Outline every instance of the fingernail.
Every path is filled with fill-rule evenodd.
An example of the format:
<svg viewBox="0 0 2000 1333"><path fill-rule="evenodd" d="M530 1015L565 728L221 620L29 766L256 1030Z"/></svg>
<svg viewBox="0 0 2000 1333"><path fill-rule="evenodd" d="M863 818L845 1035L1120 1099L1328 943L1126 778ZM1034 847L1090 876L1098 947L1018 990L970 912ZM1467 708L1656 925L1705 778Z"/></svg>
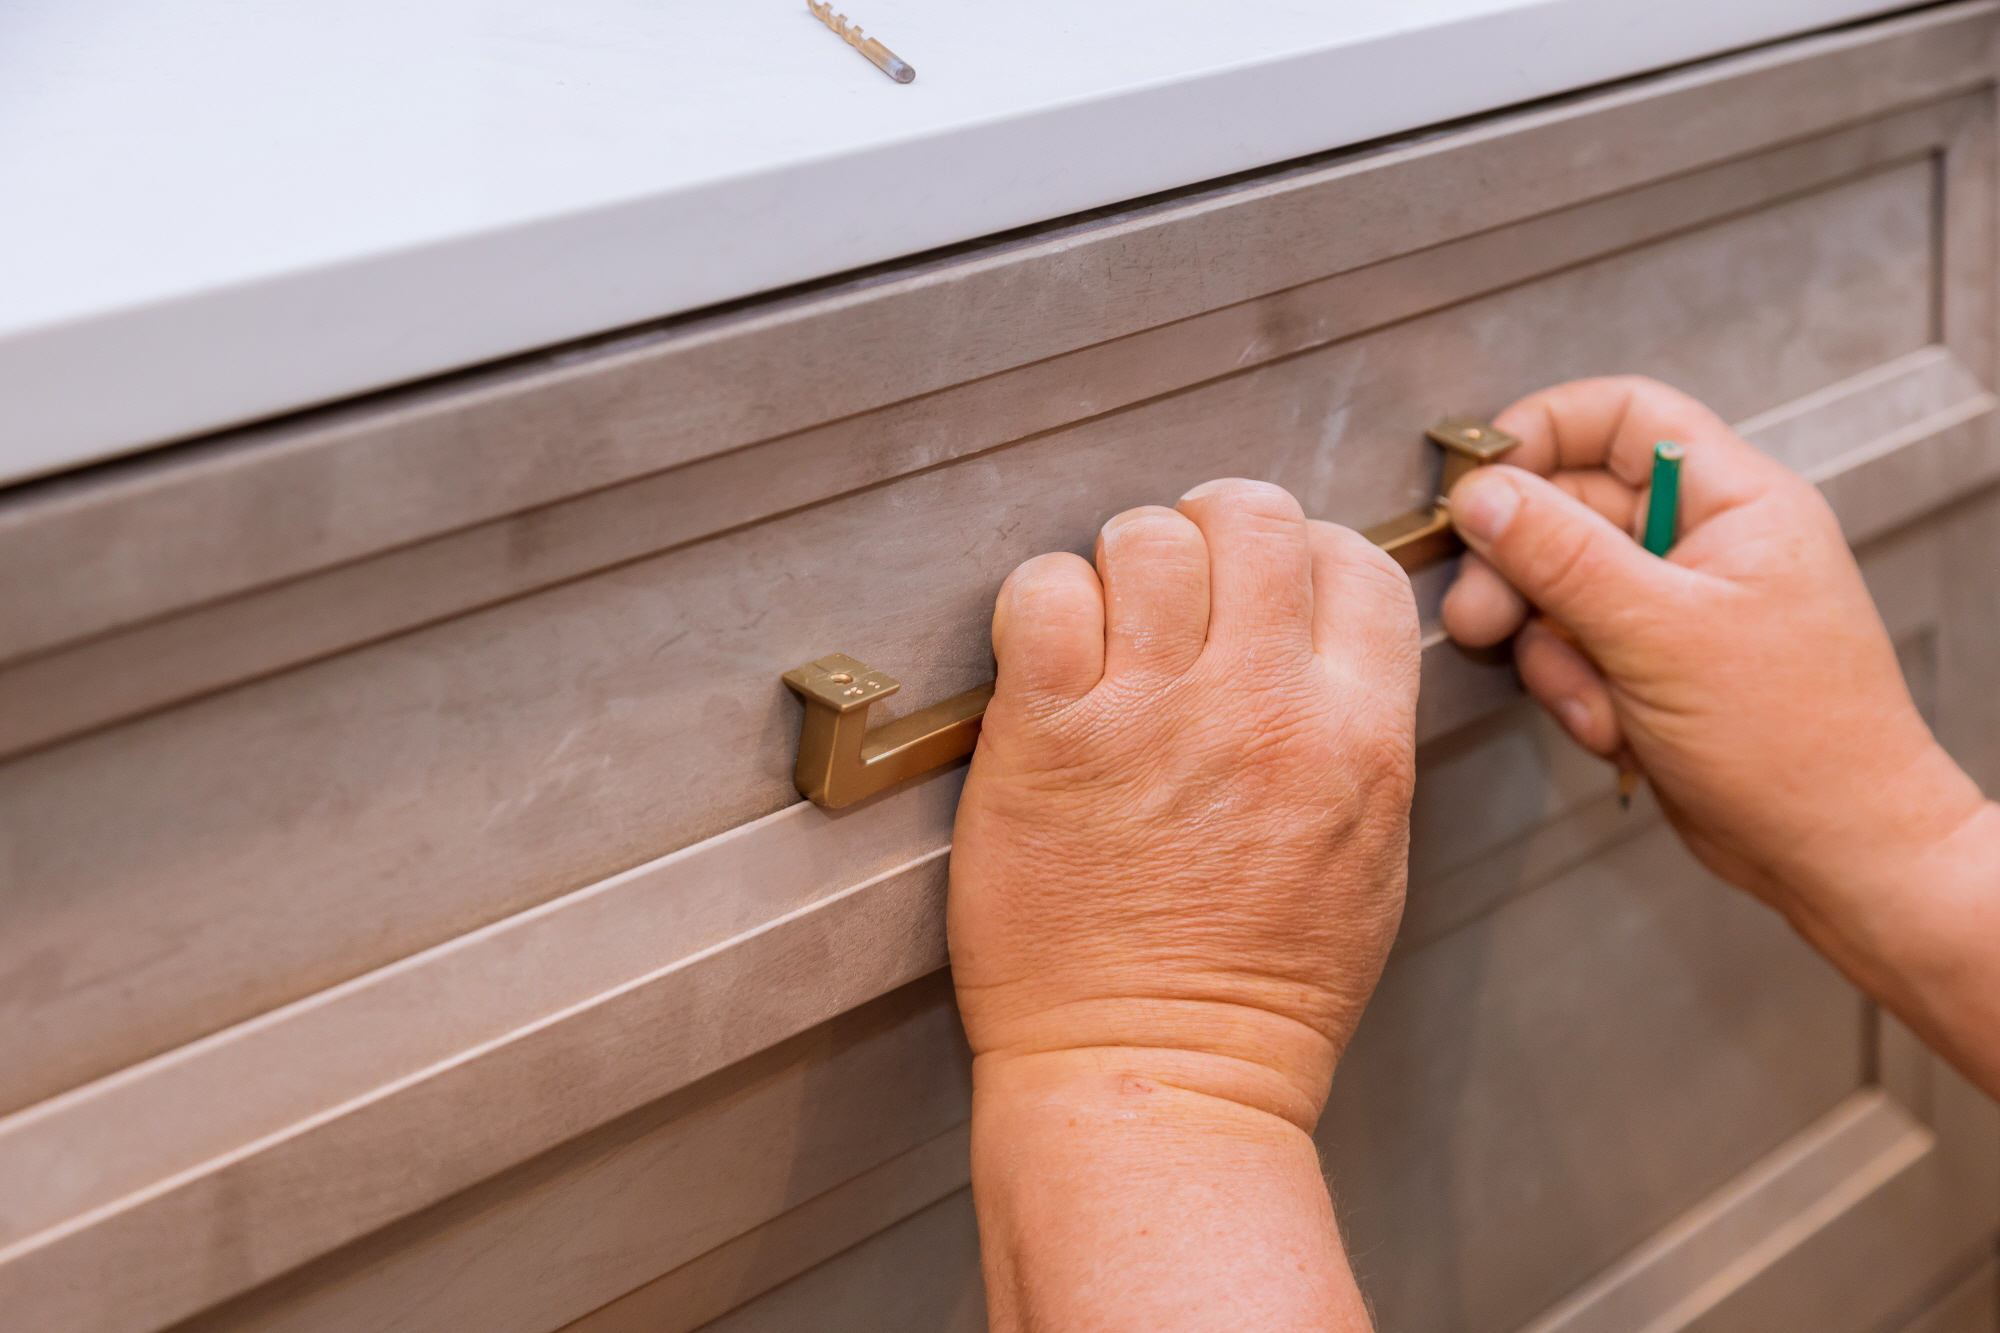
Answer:
<svg viewBox="0 0 2000 1333"><path fill-rule="evenodd" d="M1451 496L1451 514L1456 525L1473 538L1489 544L1500 539L1520 506L1521 494L1504 475L1479 470L1470 474L1458 484Z"/></svg>

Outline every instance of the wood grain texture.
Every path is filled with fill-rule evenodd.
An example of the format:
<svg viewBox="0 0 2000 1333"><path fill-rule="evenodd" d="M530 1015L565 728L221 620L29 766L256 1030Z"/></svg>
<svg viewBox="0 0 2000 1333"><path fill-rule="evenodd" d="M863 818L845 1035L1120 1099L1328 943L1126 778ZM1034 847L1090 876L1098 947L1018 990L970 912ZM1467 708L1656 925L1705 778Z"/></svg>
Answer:
<svg viewBox="0 0 2000 1333"><path fill-rule="evenodd" d="M969 1186L969 1124L945 1134L720 1247L570 1324L563 1333L685 1333L750 1301L787 1280L889 1228L948 1194L958 1194ZM939 1263L934 1251L919 1260L927 1266Z"/></svg>
<svg viewBox="0 0 2000 1333"><path fill-rule="evenodd" d="M969 1189L953 1195L726 1316L703 1326L707 1333L788 1333L805 1327L820 1333L981 1333L987 1328L975 1222Z"/></svg>
<svg viewBox="0 0 2000 1333"><path fill-rule="evenodd" d="M1250 473L1291 486L1310 512L1359 522L1407 507L1431 482L1423 449L1388 432L1458 407L1486 411L1549 379L1602 370L1648 370L1693 388L1736 416L1769 409L1924 348L1932 330L1934 168L1921 158L1347 340L491 608L36 754L0 767L0 804L17 888L0 901L0 1010L20 1059L0 1071L0 1106L22 1106L788 805L797 710L776 673L830 651L848 651L902 679L912 708L990 678L989 601L1006 570L1038 551L1084 548L1112 512L1218 475ZM1421 706L1425 735L1457 726L1508 698L1509 675L1437 645ZM1625 311L1619 318L1579 323L1576 310Z"/></svg>
<svg viewBox="0 0 2000 1333"><path fill-rule="evenodd" d="M1950 154L1984 106L1974 95L1920 108L1390 259L657 474L418 543L162 619L150 620L0 669L0 756L40 746L84 730L268 674L904 475L1279 359L1741 212L1770 205L1898 161Z"/></svg>
<svg viewBox="0 0 2000 1333"><path fill-rule="evenodd" d="M176 1327L176 1333L348 1333L356 1329L540 1333L585 1314L588 1328L686 1329L716 1317L966 1185L970 1070L947 979L940 973L840 1017Z"/></svg>
<svg viewBox="0 0 2000 1333"><path fill-rule="evenodd" d="M1539 705L1521 695L1511 681L1508 705L1421 747L1412 821L1408 894L1394 950L1401 954L1421 949L1652 827L1658 813L1648 789L1637 792L1629 812L1618 805L1615 773L1573 744Z"/></svg>
<svg viewBox="0 0 2000 1333"><path fill-rule="evenodd" d="M48 485L22 488L0 514L0 623L9 626L2 660L535 507L1394 257L1985 85L1992 79L1993 4L1976 0L1720 61L1437 136L1171 200L890 272L509 365Z"/></svg>
<svg viewBox="0 0 2000 1333"><path fill-rule="evenodd" d="M770 999L745 1010L741 987L763 987L771 916L822 903L845 909L840 889L882 873L898 855L937 857L947 837L954 784L931 781L834 820L803 806L401 964L0 1125L0 1152L14 1152L13 1232L35 1286L56 1291L48 1276L111 1246L200 1237L215 1189L312 1208L314 1226L269 1225L284 1242L206 1287L175 1296L193 1308L347 1240L695 1076L833 1013L810 974L773 1027ZM1483 741L1470 736L1428 753L1418 804L1411 919L1401 949L1413 950L1630 837L1639 823L1614 811L1607 778L1527 712ZM1892 457L1855 440L1967 392L1952 359L1921 352L1780 419L1824 454ZM453 1104L500 1095L521 1083L563 1090L541 1108L524 1103L509 1134L433 1175L386 1182L340 1175L332 1163L344 1153L379 1153ZM685 1002L681 970L658 973L663 960L694 955L747 930L755 940L699 959L714 1017L704 1024L709 1052L692 1063L661 1062L643 1083L561 1083L571 1044L606 1050L657 1024L653 1015ZM939 964L937 942L905 955L908 921L937 919L936 880L923 887L906 875L879 881L878 894L908 883L915 899L844 938L872 970L847 977L841 1003L854 1003ZM687 897L663 935L625 938L629 897L673 884ZM400 1032L397 1044L353 1043L345 1034L379 1028L367 1015L380 1008L434 1012L437 1022ZM279 1196L253 1182L293 1179L326 1171L354 1203L334 1207L326 1195ZM92 1236L40 1242L35 1234L95 1209L110 1209ZM217 1114L204 1091L233 1081L258 1091ZM227 1072L232 1061L302 1072L292 1080L250 1079ZM188 1173L172 1191L126 1206L121 1199L175 1173ZM142 1105L151 1109L154 1134L123 1134ZM582 1000L517 984L523 969L543 987L559 983ZM810 913L797 918L811 949L823 938ZM1916 584L1934 583L1935 561L1911 566ZM468 981L481 975L507 987L488 996ZM1456 651L1436 644L1427 653L1427 671ZM1525 797L1525 806L1490 799L1495 790ZM1930 447L1926 439L1901 439L1900 451ZM743 882L776 897L742 896ZM229 1150L269 1140L249 1156Z"/></svg>
<svg viewBox="0 0 2000 1333"><path fill-rule="evenodd" d="M1832 1225L1854 1214L1876 1210L1937 1147L1935 1136L1879 1088L1860 1090L1650 1240L1645 1245L1525 1329L1522 1333L1663 1333L1686 1328ZM1928 1273L1895 1273L1878 1266L1870 1277L1884 1287L1904 1292Z"/></svg>
<svg viewBox="0 0 2000 1333"><path fill-rule="evenodd" d="M1712 1306L1678 1326L1694 1333L1766 1333L1773 1329L1813 1330L1817 1333L1870 1333L1978 1249L1990 1248L2000 1215L2000 1108L1942 1067L1931 1123L1937 1146L1906 1169L1890 1174L1849 1208L1802 1215L1794 1229L1802 1235L1762 1267L1753 1267Z"/></svg>
<svg viewBox="0 0 2000 1333"><path fill-rule="evenodd" d="M1531 1319L1818 1118L1861 1085L1860 1002L1850 988L1772 913L1699 870L1663 823L1650 822L1643 831L1422 949L1393 960L1342 1063L1318 1135L1358 1277L1382 1326L1415 1333L1506 1333Z"/></svg>
<svg viewBox="0 0 2000 1333"><path fill-rule="evenodd" d="M484 1095L499 1098L520 1087L546 1089L540 1099L512 1094L515 1147L536 1151L573 1133L578 1109L594 1125L623 1112L618 1103L664 1093L833 1015L835 997L850 1006L943 966L942 867L960 775L949 772L901 801L877 802L842 817L803 804L408 959L0 1123L0 1257L49 1227L225 1162L241 1171L246 1145L266 1144L297 1153L305 1125L325 1127L345 1109L376 1115L436 1077L464 1077L477 1061ZM630 1014L619 1040L655 1045L652 1067L601 1089L602 1103L578 1107L583 1088L562 1086L553 1067L521 1067L509 1052L543 1040L595 1044L587 1034L613 1008ZM875 929L832 978L832 959L813 953L840 935L823 920L865 912ZM648 1030L706 996L714 1011L683 1027L679 1050L660 1050ZM769 973L779 960L795 970L774 987Z"/></svg>
<svg viewBox="0 0 2000 1333"><path fill-rule="evenodd" d="M1354 159L1298 169L554 359L521 364L25 492L0 507L0 613L15 664L0 687L0 811L10 879L0 901L0 1179L0 1307L36 1326L145 1330L190 1315L205 1329L685 1327L748 1298L721 1326L973 1327L979 1317L969 1213L948 1167L964 1069L937 1004L901 1010L873 1047L840 1015L938 966L941 874L957 775L919 781L835 819L790 803L795 713L776 671L837 649L899 674L913 707L986 677L985 608L1004 570L1033 551L1082 548L1107 514L1220 473L1271 476L1323 516L1368 523L1426 493L1420 426L1569 374L1644 369L1699 391L1827 491L1911 660L1926 662L1938 732L1989 786L2000 778L2000 710L1981 672L2000 650L1992 325L1991 4L1961 4L1713 65ZM1883 1318L1956 1270L1930 1266L1923 1238L1991 1236L1995 1131L1928 1059L1889 1036L1863 1043L1860 1006L1768 918L1689 872L1648 806L1620 817L1605 778L1520 702L1509 671L1431 636L1426 641L1411 911L1383 992L1338 1088L1325 1136L1370 1289L1399 1328L1499 1333L1545 1311L1878 1079L1939 1146L1738 1284L1701 1327L1860 1328L1866 1300L1814 1306L1816 1274L1907 1226ZM60 736L226 685L230 689L90 735ZM81 704L45 715L20 699L58 698L71 668Z"/></svg>
<svg viewBox="0 0 2000 1333"><path fill-rule="evenodd" d="M1993 1333L2000 1325L2000 1265L1988 1256L1966 1277L1932 1307L1903 1328L1899 1333Z"/></svg>
<svg viewBox="0 0 2000 1333"><path fill-rule="evenodd" d="M19 1207L59 1218L0 1251L0 1304L51 1328L152 1329L268 1279L744 1056L943 964L941 853L869 880L634 977L600 980L600 992L528 1018L502 1011L494 1025L520 1024L476 1044L432 1052L422 1038L375 1057L411 998L443 1003L448 1020L483 1022L475 998L523 980L569 988L613 935L637 936L626 954L648 950L642 924L650 904L590 902L553 932L535 930L545 917L468 942L336 996L362 1011L324 1024L311 1004L272 1020L303 1028L266 1041L263 1023L235 1035L315 1082L321 1061L337 1066L317 1091L348 1094L302 1118L268 1064L238 1075L263 1095L257 1111L277 1123L245 1131L217 1106L203 1056L228 1068L243 1052L203 1047L192 1071L166 1069L159 1099L114 1078L72 1123L63 1108L22 1118L14 1173L30 1178ZM62 1213L81 1176L92 1194L134 1188L82 1213ZM93 1149L114 1155L109 1188L93 1177ZM742 890L734 875L704 901L726 905ZM152 1159L191 1158L175 1175L157 1175ZM127 1134L140 1141L120 1159L116 1144Z"/></svg>
<svg viewBox="0 0 2000 1333"><path fill-rule="evenodd" d="M547 1106L516 1101L515 1131L544 1146L566 1135L581 1089L560 1087L553 1069L504 1071L510 1050L550 1036L580 1042L609 1009L629 1008L635 1025L624 1037L641 1042L658 1018L705 994L729 1013L689 1027L690 1044L637 1079L603 1089L612 1099L583 1111L593 1125L613 1116L615 1103L650 1089L660 1094L832 1015L832 996L858 1002L942 966L942 859L958 782L947 773L903 802L882 802L839 820L805 804L406 960L0 1123L0 1176L10 1183L0 1210L1 1255L50 1227L263 1143L297 1146L297 1130L348 1108L376 1114L432 1077L465 1077L470 1056L491 1065L481 1079L492 1097L518 1082L548 1088ZM831 941L827 919L872 909L876 930L839 980L812 975L810 951ZM794 961L802 974L773 990L765 974L774 958ZM935 845L898 864L903 848L928 836ZM216 1087L240 1090L220 1102Z"/></svg>

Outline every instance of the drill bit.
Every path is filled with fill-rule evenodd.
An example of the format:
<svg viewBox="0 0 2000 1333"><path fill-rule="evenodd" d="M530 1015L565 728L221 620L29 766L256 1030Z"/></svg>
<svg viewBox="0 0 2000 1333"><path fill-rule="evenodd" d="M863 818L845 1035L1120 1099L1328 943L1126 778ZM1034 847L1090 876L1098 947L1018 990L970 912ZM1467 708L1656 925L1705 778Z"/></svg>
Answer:
<svg viewBox="0 0 2000 1333"><path fill-rule="evenodd" d="M859 25L850 23L846 16L834 14L831 0L818 3L813 0L806 0L808 11L900 85L910 83L916 78L914 68L897 56L876 39L865 37Z"/></svg>

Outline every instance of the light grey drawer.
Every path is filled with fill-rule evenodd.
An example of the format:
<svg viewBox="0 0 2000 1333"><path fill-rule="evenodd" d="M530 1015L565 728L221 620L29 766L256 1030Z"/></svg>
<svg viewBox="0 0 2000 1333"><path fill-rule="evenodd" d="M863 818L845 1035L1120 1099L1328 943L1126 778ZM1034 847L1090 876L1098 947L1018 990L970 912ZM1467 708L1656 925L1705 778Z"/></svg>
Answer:
<svg viewBox="0 0 2000 1333"><path fill-rule="evenodd" d="M1292 487L1312 514L1365 526L1410 508L1433 484L1422 428L1570 375L1650 372L1693 390L1823 487L1894 591L1898 638L1928 645L1940 729L1990 781L2000 726L1962 666L1994 616L1957 571L1992 555L1992 5L1968 3L1708 65L26 488L0 508L0 1303L44 1326L547 1329L752 1313L861 1289L936 1238L960 1270L964 1053L951 1034L940 908L957 770L832 816L799 803L788 779L799 716L777 673L829 651L886 669L918 706L989 677L986 619L996 585L1019 560L1086 549L1111 513L1228 473ZM1426 638L1422 757L1409 919L1323 1132L1371 1292L1408 1329L1511 1329L1620 1265L1724 1192L1917 1151L1885 1184L1958 1200L1988 1173L1983 1128L1933 1132L1931 1109L1888 1087L1860 1001L1774 924L1682 861L1651 812L1613 809L1608 776L1564 749L1519 701L1506 668ZM967 1319L963 1285L890 1293L882 1318ZM1938 1224L1971 1245L1991 1228L1985 1204Z"/></svg>

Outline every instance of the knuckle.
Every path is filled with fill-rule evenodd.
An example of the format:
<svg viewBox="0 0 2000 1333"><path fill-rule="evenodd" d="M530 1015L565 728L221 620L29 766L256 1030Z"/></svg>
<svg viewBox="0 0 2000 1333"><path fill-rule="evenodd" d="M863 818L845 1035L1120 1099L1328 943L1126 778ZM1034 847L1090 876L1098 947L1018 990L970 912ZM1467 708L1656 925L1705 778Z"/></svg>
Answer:
<svg viewBox="0 0 2000 1333"><path fill-rule="evenodd" d="M1073 581L1049 579L1026 581L1017 592L1015 605L1029 627L1040 626L1065 627L1089 620L1095 608L1086 601L1092 590L1079 588Z"/></svg>
<svg viewBox="0 0 2000 1333"><path fill-rule="evenodd" d="M1200 542L1199 529L1186 517L1172 510L1156 506L1148 506L1118 515L1105 525L1102 534L1107 547L1126 548L1186 547Z"/></svg>
<svg viewBox="0 0 2000 1333"><path fill-rule="evenodd" d="M1354 540L1359 544L1354 561L1355 572L1372 588L1379 592L1393 605L1414 607L1414 590L1408 572L1387 552L1357 535Z"/></svg>
<svg viewBox="0 0 2000 1333"><path fill-rule="evenodd" d="M1094 591L1086 571L1077 558L1066 553L1052 553L1035 557L1021 564L1008 577L1003 585L1002 599L1022 607L1073 598L1081 592Z"/></svg>
<svg viewBox="0 0 2000 1333"><path fill-rule="evenodd" d="M1145 505L1122 511L1105 522L1101 530L1108 536L1133 529L1144 530L1155 530L1165 527L1180 527L1188 525L1188 520L1175 510L1160 505Z"/></svg>
<svg viewBox="0 0 2000 1333"><path fill-rule="evenodd" d="M1353 529L1330 523L1313 523L1313 527L1319 532L1340 564L1344 575L1350 575L1364 586L1385 596L1393 603L1414 605L1414 594L1408 573L1389 553Z"/></svg>
<svg viewBox="0 0 2000 1333"><path fill-rule="evenodd" d="M1298 523L1305 522L1303 510L1294 496L1285 488L1266 481L1240 478L1227 478L1213 482L1191 494L1191 498L1205 499L1230 511Z"/></svg>
<svg viewBox="0 0 2000 1333"><path fill-rule="evenodd" d="M1668 395L1677 398L1685 396L1671 386L1653 377L1641 374L1623 374L1609 377L1610 384L1627 389L1634 393L1651 396L1658 395Z"/></svg>
<svg viewBox="0 0 2000 1333"><path fill-rule="evenodd" d="M1020 563L1009 576L1009 582L1023 587L1043 585L1062 576L1068 564L1064 553L1044 553L1032 557Z"/></svg>

